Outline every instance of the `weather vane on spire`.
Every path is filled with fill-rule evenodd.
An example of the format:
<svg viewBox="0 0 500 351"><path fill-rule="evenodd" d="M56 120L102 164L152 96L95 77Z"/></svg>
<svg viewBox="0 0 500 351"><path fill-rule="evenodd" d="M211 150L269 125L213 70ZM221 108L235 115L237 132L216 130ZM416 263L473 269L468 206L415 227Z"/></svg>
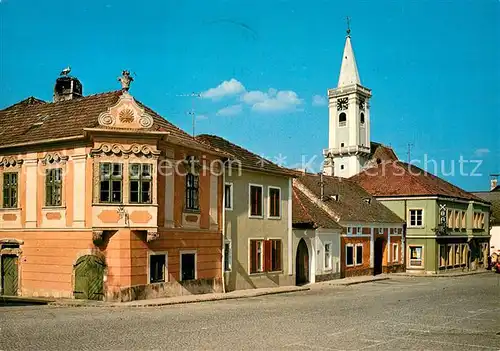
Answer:
<svg viewBox="0 0 500 351"><path fill-rule="evenodd" d="M349 16L346 17L347 23L347 36L350 37L351 30L350 27L350 20Z"/></svg>

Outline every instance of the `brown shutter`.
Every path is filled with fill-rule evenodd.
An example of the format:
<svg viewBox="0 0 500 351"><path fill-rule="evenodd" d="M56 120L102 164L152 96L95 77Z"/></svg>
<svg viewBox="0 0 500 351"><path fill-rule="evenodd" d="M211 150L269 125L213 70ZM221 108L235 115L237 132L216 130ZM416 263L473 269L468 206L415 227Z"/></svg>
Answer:
<svg viewBox="0 0 500 351"><path fill-rule="evenodd" d="M271 271L272 269L272 241L270 240L265 240L264 243L264 271Z"/></svg>

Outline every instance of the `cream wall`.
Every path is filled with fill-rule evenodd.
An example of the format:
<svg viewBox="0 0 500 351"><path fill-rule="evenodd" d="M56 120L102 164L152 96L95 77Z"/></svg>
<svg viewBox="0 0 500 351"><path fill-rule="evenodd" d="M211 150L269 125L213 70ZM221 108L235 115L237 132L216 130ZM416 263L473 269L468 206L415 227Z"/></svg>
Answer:
<svg viewBox="0 0 500 351"><path fill-rule="evenodd" d="M273 286L278 285L290 285L296 283L289 269L288 241L289 201L290 178L286 176L275 175L267 173L242 170L241 175L237 174L237 171L233 170L230 176L226 171L225 183L232 183L233 189L233 209L225 211L225 239L231 241L232 249L232 271L226 274L226 286L230 289L241 289ZM276 273L267 273L249 274L249 239L282 239L282 272ZM250 184L263 185L263 218L249 218L249 188ZM268 218L269 209L268 196L269 186L281 188L281 216L278 220Z"/></svg>

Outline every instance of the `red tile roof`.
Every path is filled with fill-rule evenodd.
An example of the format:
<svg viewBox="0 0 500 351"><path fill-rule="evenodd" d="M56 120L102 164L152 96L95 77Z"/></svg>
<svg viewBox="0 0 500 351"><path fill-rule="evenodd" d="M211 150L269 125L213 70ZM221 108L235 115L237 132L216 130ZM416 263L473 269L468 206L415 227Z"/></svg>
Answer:
<svg viewBox="0 0 500 351"><path fill-rule="evenodd" d="M380 223L403 223L403 220L385 206L378 201L359 185L348 179L323 175L323 192L324 198L323 203L334 213L338 216L338 221ZM311 192L312 192L316 199L321 199L321 176L316 174L305 174L294 180L295 184L301 184ZM331 197L336 195L338 196L337 201Z"/></svg>
<svg viewBox="0 0 500 351"><path fill-rule="evenodd" d="M206 144L212 147L216 150L221 151L226 154L234 160L241 162L242 167L246 169L258 171L269 172L290 176L295 176L298 172L277 165L270 161L254 153L219 136L203 134L197 136L196 140Z"/></svg>
<svg viewBox="0 0 500 351"><path fill-rule="evenodd" d="M383 162L365 170L349 179L357 183L367 190L371 195L379 197L414 196L441 196L460 199L482 201L480 198L442 179L415 166L399 161Z"/></svg>
<svg viewBox="0 0 500 351"><path fill-rule="evenodd" d="M293 191L292 222L294 228L313 228L336 229L342 229L342 227L330 217L328 213L312 202L308 197L295 187L294 186Z"/></svg>
<svg viewBox="0 0 500 351"><path fill-rule="evenodd" d="M98 116L116 104L119 98L124 93L120 90L77 98L71 100L56 102L47 102L31 97L8 107L0 111L0 147L31 142L40 142L55 139L84 136L83 128L93 128L98 127ZM140 102L136 100L139 106L153 117L154 124L145 131L165 131L187 146L208 148L207 146L198 142L191 136L180 129Z"/></svg>

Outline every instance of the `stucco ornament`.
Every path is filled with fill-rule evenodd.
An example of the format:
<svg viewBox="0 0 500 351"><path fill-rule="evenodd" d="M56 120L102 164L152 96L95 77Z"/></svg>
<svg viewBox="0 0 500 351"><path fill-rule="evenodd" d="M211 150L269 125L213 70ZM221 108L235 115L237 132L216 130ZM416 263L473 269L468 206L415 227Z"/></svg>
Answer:
<svg viewBox="0 0 500 351"><path fill-rule="evenodd" d="M124 91L128 91L130 89L130 85L133 80L134 80L133 77L130 76L130 72L127 70L123 70L122 72L122 76L118 78L118 81L121 83L123 92Z"/></svg>
<svg viewBox="0 0 500 351"><path fill-rule="evenodd" d="M41 161L43 165L54 163L65 163L69 158L69 157L64 155L60 155L57 153L47 153L42 159Z"/></svg>
<svg viewBox="0 0 500 351"><path fill-rule="evenodd" d="M23 160L14 158L15 157L9 156L4 157L0 158L0 167L13 167L21 165L23 162Z"/></svg>
<svg viewBox="0 0 500 351"><path fill-rule="evenodd" d="M123 90L116 104L100 114L98 120L99 125L106 127L129 129L143 129L152 128L154 121L151 115L145 112L145 111L126 90Z"/></svg>
<svg viewBox="0 0 500 351"><path fill-rule="evenodd" d="M91 154L96 155L94 154L119 155L125 155L134 154L138 156L154 157L158 157L162 152L152 148L148 145L133 144L129 146L120 144L115 144L103 143L99 147L91 149Z"/></svg>
<svg viewBox="0 0 500 351"><path fill-rule="evenodd" d="M147 233L147 242L150 242L158 239L159 237L159 233L156 231L152 231L148 230Z"/></svg>

